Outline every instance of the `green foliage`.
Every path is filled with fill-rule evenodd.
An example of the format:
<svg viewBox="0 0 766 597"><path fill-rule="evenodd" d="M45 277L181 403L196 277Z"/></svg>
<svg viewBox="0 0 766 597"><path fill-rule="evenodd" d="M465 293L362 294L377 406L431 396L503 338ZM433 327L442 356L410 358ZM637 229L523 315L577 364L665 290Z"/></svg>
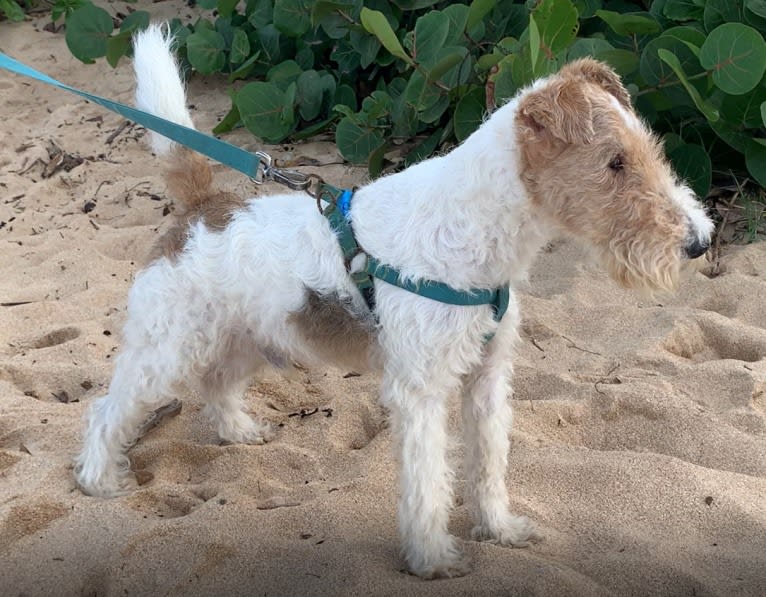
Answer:
<svg viewBox="0 0 766 597"><path fill-rule="evenodd" d="M589 55L609 63L619 72L643 116L665 137L668 156L700 196L708 193L714 174L747 175L766 187L766 2L762 0L467 0L463 3L421 0L244 0L197 0L202 15L194 23L171 22L183 64L203 74L222 73L231 81L252 80L231 93L232 108L215 130L218 134L241 124L266 142L303 138L334 126L338 150L351 162L368 164L373 175L382 171L385 157L411 165L447 144L465 140L482 122L485 112L514 95L520 88L577 58ZM115 25L109 13L85 0L57 0L67 24L67 42L74 55L87 63L105 55L112 65L129 50L130 33L149 22L149 14L137 10Z"/></svg>

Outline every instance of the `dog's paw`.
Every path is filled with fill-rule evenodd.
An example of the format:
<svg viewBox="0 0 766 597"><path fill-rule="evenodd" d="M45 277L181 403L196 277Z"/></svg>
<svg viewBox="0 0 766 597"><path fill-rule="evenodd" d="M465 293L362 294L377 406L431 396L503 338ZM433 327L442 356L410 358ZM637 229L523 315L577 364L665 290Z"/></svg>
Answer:
<svg viewBox="0 0 766 597"><path fill-rule="evenodd" d="M500 545L520 548L529 546L534 543L542 541L544 537L537 529L535 523L525 516L511 516L504 524L497 528L493 528L485 524L478 525L473 528L471 532L471 537L476 541L489 542Z"/></svg>
<svg viewBox="0 0 766 597"><path fill-rule="evenodd" d="M452 578L464 576L471 571L471 560L464 552L458 541L451 536L444 547L435 553L429 550L425 552L418 550L413 550L405 555L408 571L413 574L427 580L443 578Z"/></svg>
<svg viewBox="0 0 766 597"><path fill-rule="evenodd" d="M110 498L122 496L126 495L134 491L138 486L135 476L127 470L101 472L97 474L90 470L86 469L81 465L75 466L75 478L77 486L87 495L95 497Z"/></svg>

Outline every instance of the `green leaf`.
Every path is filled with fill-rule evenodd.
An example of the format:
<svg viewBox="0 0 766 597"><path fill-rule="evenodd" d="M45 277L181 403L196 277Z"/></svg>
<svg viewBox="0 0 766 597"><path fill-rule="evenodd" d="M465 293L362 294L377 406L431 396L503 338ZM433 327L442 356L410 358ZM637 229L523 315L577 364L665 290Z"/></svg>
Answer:
<svg viewBox="0 0 766 597"><path fill-rule="evenodd" d="M749 131L744 131L735 127L722 118L715 122L710 122L711 129L724 141L731 147L744 154L752 141L752 135Z"/></svg>
<svg viewBox="0 0 766 597"><path fill-rule="evenodd" d="M733 0L707 0L705 3L703 20L706 31L710 32L718 26L725 23L740 22L744 21L743 8L741 0L731 1Z"/></svg>
<svg viewBox="0 0 766 597"><path fill-rule="evenodd" d="M734 95L744 94L753 89L760 81L766 71L766 43L758 31L740 23L727 23L719 26L709 34L701 49L699 58L703 67L712 71L713 81L717 87L727 93Z"/></svg>
<svg viewBox="0 0 766 597"><path fill-rule="evenodd" d="M758 129L764 126L762 115L762 106L766 101L766 86L759 86L751 92L746 94L733 96L731 95L725 95L720 105L721 116L729 123L738 128L743 129Z"/></svg>
<svg viewBox="0 0 766 597"><path fill-rule="evenodd" d="M404 50L385 16L382 12L375 10L371 10L366 7L362 9L360 16L362 24L366 30L376 36L383 46L393 55L411 65L414 64L413 60Z"/></svg>
<svg viewBox="0 0 766 597"><path fill-rule="evenodd" d="M229 58L231 64L239 64L244 62L250 55L250 45L248 37L243 28L235 28Z"/></svg>
<svg viewBox="0 0 766 597"><path fill-rule="evenodd" d="M704 5L694 0L666 0L663 13L667 18L676 21L703 20Z"/></svg>
<svg viewBox="0 0 766 597"><path fill-rule="evenodd" d="M107 46L106 59L109 65L114 68L118 65L119 59L127 53L130 47L130 41L131 37L130 32L124 32L112 37L107 40Z"/></svg>
<svg viewBox="0 0 766 597"><path fill-rule="evenodd" d="M255 52L235 70L229 75L228 80L231 83L237 80L246 78L250 73L255 65L255 63L260 55L260 52Z"/></svg>
<svg viewBox="0 0 766 597"><path fill-rule="evenodd" d="M449 53L438 61L428 72L427 82L431 83L439 80L445 74L463 61L465 57L465 54L458 51L454 51Z"/></svg>
<svg viewBox="0 0 766 597"><path fill-rule="evenodd" d="M745 0L745 8L759 16L766 19L766 0Z"/></svg>
<svg viewBox="0 0 766 597"><path fill-rule="evenodd" d="M597 10L596 15L610 26L612 30L619 35L630 36L634 34L645 35L652 35L658 33L661 29L660 24L651 17L637 14L621 14L613 11L601 10Z"/></svg>
<svg viewBox="0 0 766 597"><path fill-rule="evenodd" d="M422 113L436 105L439 102L443 95L440 89L434 85L428 83L424 76L419 72L414 72L410 78L406 89L404 93L405 101L414 108L417 112Z"/></svg>
<svg viewBox="0 0 766 597"><path fill-rule="evenodd" d="M287 88L284 93L284 97L282 109L280 115L282 122L292 128L292 126L295 122L295 110L294 110L296 98L297 88L296 82L292 82Z"/></svg>
<svg viewBox="0 0 766 597"><path fill-rule="evenodd" d="M383 170L385 154L387 150L387 145L384 143L372 152L370 154L367 161L369 174L372 179L379 177Z"/></svg>
<svg viewBox="0 0 766 597"><path fill-rule="evenodd" d="M217 0L217 4L216 2L218 13L223 17L227 17L231 16L239 0Z"/></svg>
<svg viewBox="0 0 766 597"><path fill-rule="evenodd" d="M459 100L456 106L454 114L454 131L457 139L461 142L467 138L482 124L484 115L486 111L486 99L484 89L478 87L471 90Z"/></svg>
<svg viewBox="0 0 766 597"><path fill-rule="evenodd" d="M709 121L717 121L719 118L718 110L702 99L697 89L689 83L685 74L677 57L666 49L659 49L657 52L660 59L670 66L687 91L697 107Z"/></svg>
<svg viewBox="0 0 766 597"><path fill-rule="evenodd" d="M414 31L413 48L412 56L415 61L421 64L428 69L435 64L437 60L436 55L439 49L443 47L449 32L450 22L448 17L443 13L439 11L432 11L422 16L417 20Z"/></svg>
<svg viewBox="0 0 766 597"><path fill-rule="evenodd" d="M273 23L273 4L272 0L248 0L246 4L246 15L249 23L257 30Z"/></svg>
<svg viewBox="0 0 766 597"><path fill-rule="evenodd" d="M433 0L394 0L394 4L403 10L408 11L412 11L431 6L434 4Z"/></svg>
<svg viewBox="0 0 766 597"><path fill-rule="evenodd" d="M24 12L20 5L13 0L0 0L0 12L4 14L11 22L19 22L24 20Z"/></svg>
<svg viewBox="0 0 766 597"><path fill-rule="evenodd" d="M760 109L761 112L763 125L766 127L766 102L765 102L761 104Z"/></svg>
<svg viewBox="0 0 766 597"><path fill-rule="evenodd" d="M326 119L310 125L296 132L292 132L290 136L292 140L304 140L314 136L322 132L338 119L337 115L332 115Z"/></svg>
<svg viewBox="0 0 766 597"><path fill-rule="evenodd" d="M578 39L567 49L566 61L572 61L580 58L598 55L601 52L614 49L612 45L604 39L596 38L585 38Z"/></svg>
<svg viewBox="0 0 766 597"><path fill-rule="evenodd" d="M625 77L631 74L637 70L639 66L639 56L632 51L623 49L611 48L613 49L604 50L596 54L596 58L605 62L612 66L621 77Z"/></svg>
<svg viewBox="0 0 766 597"><path fill-rule="evenodd" d="M374 92L362 101L362 112L366 117L367 121L372 124L390 114L392 107L392 100L389 94L379 90Z"/></svg>
<svg viewBox="0 0 766 597"><path fill-rule="evenodd" d="M507 100L514 96L520 87L515 83L512 70L513 63L518 56L513 54L506 57L498 63L498 69L493 79L495 86L495 101L497 105L501 105Z"/></svg>
<svg viewBox="0 0 766 597"><path fill-rule="evenodd" d="M312 2L311 17L311 24L315 28L321 25L330 38L337 39L344 36L347 32L348 21L343 17L341 13L345 14L351 18L350 16L354 11L354 2L342 2L326 0L319 0Z"/></svg>
<svg viewBox="0 0 766 597"><path fill-rule="evenodd" d="M225 41L222 35L215 31L197 28L195 32L189 35L186 42L187 52L187 56L191 64L196 70L202 74L210 74L221 71L225 64Z"/></svg>
<svg viewBox="0 0 766 597"><path fill-rule="evenodd" d="M374 61L381 47L380 43L376 37L363 31L351 31L349 35L349 40L353 49L359 54L359 63L362 69L368 68Z"/></svg>
<svg viewBox="0 0 766 597"><path fill-rule="evenodd" d="M670 151L668 156L672 163L677 174L686 181L699 198L704 199L707 195L710 189L712 178L712 165L710 157L703 147L695 144L684 144Z"/></svg>
<svg viewBox="0 0 766 597"><path fill-rule="evenodd" d="M466 28L471 29L484 19L486 15L491 12L495 5L495 0L473 0L470 5L466 22Z"/></svg>
<svg viewBox="0 0 766 597"><path fill-rule="evenodd" d="M675 55L687 76L693 76L704 72L695 54L680 39L663 35L650 41L643 50L640 61L640 75L648 87L667 83L676 79L674 72L669 66L659 58L658 50L663 49Z"/></svg>
<svg viewBox="0 0 766 597"><path fill-rule="evenodd" d="M669 154L680 146L685 145L683 138L679 135L675 133L670 132L663 135L663 144L666 154Z"/></svg>
<svg viewBox="0 0 766 597"><path fill-rule="evenodd" d="M295 61L291 60L286 60L271 68L266 75L266 80L271 83L277 86L280 90L285 91L290 84L296 81L303 71Z"/></svg>
<svg viewBox="0 0 766 597"><path fill-rule="evenodd" d="M307 0L275 0L273 12L273 24L281 32L290 37L300 37L310 30L311 26L311 13L310 2Z"/></svg>
<svg viewBox="0 0 766 597"><path fill-rule="evenodd" d="M748 171L758 183L761 187L766 187L766 146L758 143L751 143L748 147L745 156L746 165Z"/></svg>
<svg viewBox="0 0 766 597"><path fill-rule="evenodd" d="M429 157L434 152L440 141L443 132L441 129L437 129L408 153L405 159L405 166L408 167Z"/></svg>
<svg viewBox="0 0 766 597"><path fill-rule="evenodd" d="M595 16L596 10L600 9L603 3L602 0L574 0L574 4L580 19L586 19Z"/></svg>
<svg viewBox="0 0 766 597"><path fill-rule="evenodd" d="M570 0L541 0L530 16L530 25L533 18L538 28L540 40L540 49L543 53L544 58L551 60L558 54L565 49L575 40L579 26L577 10ZM533 65L538 63L534 60Z"/></svg>
<svg viewBox="0 0 766 597"><path fill-rule="evenodd" d="M236 95L234 99L244 125L251 133L267 142L278 142L284 139L289 133L291 129L291 123L285 122L283 118L283 112L286 101L286 93L272 83L260 82L253 82L244 86Z"/></svg>
<svg viewBox="0 0 766 597"><path fill-rule="evenodd" d="M86 5L71 13L67 19L66 33L65 37L67 45L74 56L84 63L92 63L95 58L105 56L107 49L107 41L113 30L113 21L108 12L101 8L91 5Z"/></svg>
<svg viewBox="0 0 766 597"><path fill-rule="evenodd" d="M540 32L534 17L534 14L530 15L530 19L528 31L529 35L529 45L531 61L532 65L536 65L538 61L541 43Z"/></svg>
<svg viewBox="0 0 766 597"><path fill-rule="evenodd" d="M463 35L466 30L466 25L470 8L463 4L451 4L442 11L449 18L449 30L445 44L449 45L465 43Z"/></svg>
<svg viewBox="0 0 766 597"><path fill-rule="evenodd" d="M343 105L348 107L353 111L355 111L357 107L356 96L354 89L350 85L344 84L339 84L336 89L333 100L333 105Z"/></svg>
<svg viewBox="0 0 766 597"><path fill-rule="evenodd" d="M230 131L238 125L241 121L240 115L237 106L233 103L228 113L224 117L212 130L213 134L218 135Z"/></svg>
<svg viewBox="0 0 766 597"><path fill-rule="evenodd" d="M309 70L300 74L296 82L297 86L296 101L301 118L307 121L311 121L315 119L319 116L323 97L323 92L319 74L314 70Z"/></svg>
<svg viewBox="0 0 766 597"><path fill-rule="evenodd" d="M130 32L134 32L145 29L150 24L151 15L146 11L138 10L127 15L120 25L120 33Z"/></svg>
<svg viewBox="0 0 766 597"><path fill-rule="evenodd" d="M384 141L382 135L375 129L371 127L364 127L354 122L349 117L345 117L341 119L336 128L336 144L342 156L351 163L366 163L370 155L376 150L383 145Z"/></svg>
<svg viewBox="0 0 766 597"><path fill-rule="evenodd" d="M696 28L689 26L677 26L664 30L661 35L675 38L692 45L698 48L702 46L706 38L705 33Z"/></svg>

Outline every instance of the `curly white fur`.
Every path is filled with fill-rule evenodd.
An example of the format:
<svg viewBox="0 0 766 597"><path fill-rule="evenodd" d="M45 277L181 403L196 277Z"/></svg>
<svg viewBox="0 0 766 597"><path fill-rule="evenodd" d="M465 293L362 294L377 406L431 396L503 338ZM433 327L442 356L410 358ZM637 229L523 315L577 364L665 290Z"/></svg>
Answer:
<svg viewBox="0 0 766 597"><path fill-rule="evenodd" d="M318 367L327 364L308 347L289 317L306 302L306 289L347 299L364 310L363 299L349 278L333 231L307 194L276 195L247 203L223 231L211 231L201 222L194 225L183 253L175 260L159 258L137 276L128 301L128 319L109 392L92 406L75 474L84 492L100 496L115 496L132 488L125 451L135 439L136 429L149 412L178 395L184 382L200 390L222 439L258 444L271 438L271 429L243 412L241 394L251 376L275 355ZM408 569L426 578L461 575L469 569L459 542L446 530L452 501L451 472L447 459L447 399L462 391L468 487L476 522L472 537L520 547L540 537L531 521L511 514L505 479L509 448L511 358L521 315L513 287L508 313L498 326L487 307L460 307L434 302L377 280L375 286L382 371L382 400L389 410L401 458L400 531ZM356 192L350 215L360 245L382 262L398 267L406 278L439 280L459 289L512 285L524 278L537 251L559 229L539 203L532 200L520 178L519 149L514 132L519 101L547 83L541 81L495 112L470 138L452 152L374 181ZM139 106L188 126L192 125L168 38L154 25L136 38L135 47ZM688 202L676 205L687 217L692 238L709 243L710 223L701 208ZM170 145L155 138L154 149L164 152ZM494 331L494 339L485 346L484 337Z"/></svg>

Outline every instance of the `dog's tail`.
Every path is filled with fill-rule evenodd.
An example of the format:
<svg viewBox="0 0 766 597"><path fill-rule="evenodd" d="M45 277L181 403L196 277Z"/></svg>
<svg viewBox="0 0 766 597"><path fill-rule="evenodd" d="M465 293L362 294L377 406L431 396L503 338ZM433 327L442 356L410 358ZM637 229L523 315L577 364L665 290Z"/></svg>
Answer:
<svg viewBox="0 0 766 597"><path fill-rule="evenodd" d="M137 82L136 95L136 104L139 109L189 128L195 128L186 105L186 96L184 86L172 48L174 40L166 25L154 23L134 37L134 68ZM159 155L169 154L169 166L166 176L169 194L185 204L187 209L199 206L218 193L213 187L212 172L206 158L175 143L162 135L150 131L150 143L153 151Z"/></svg>

